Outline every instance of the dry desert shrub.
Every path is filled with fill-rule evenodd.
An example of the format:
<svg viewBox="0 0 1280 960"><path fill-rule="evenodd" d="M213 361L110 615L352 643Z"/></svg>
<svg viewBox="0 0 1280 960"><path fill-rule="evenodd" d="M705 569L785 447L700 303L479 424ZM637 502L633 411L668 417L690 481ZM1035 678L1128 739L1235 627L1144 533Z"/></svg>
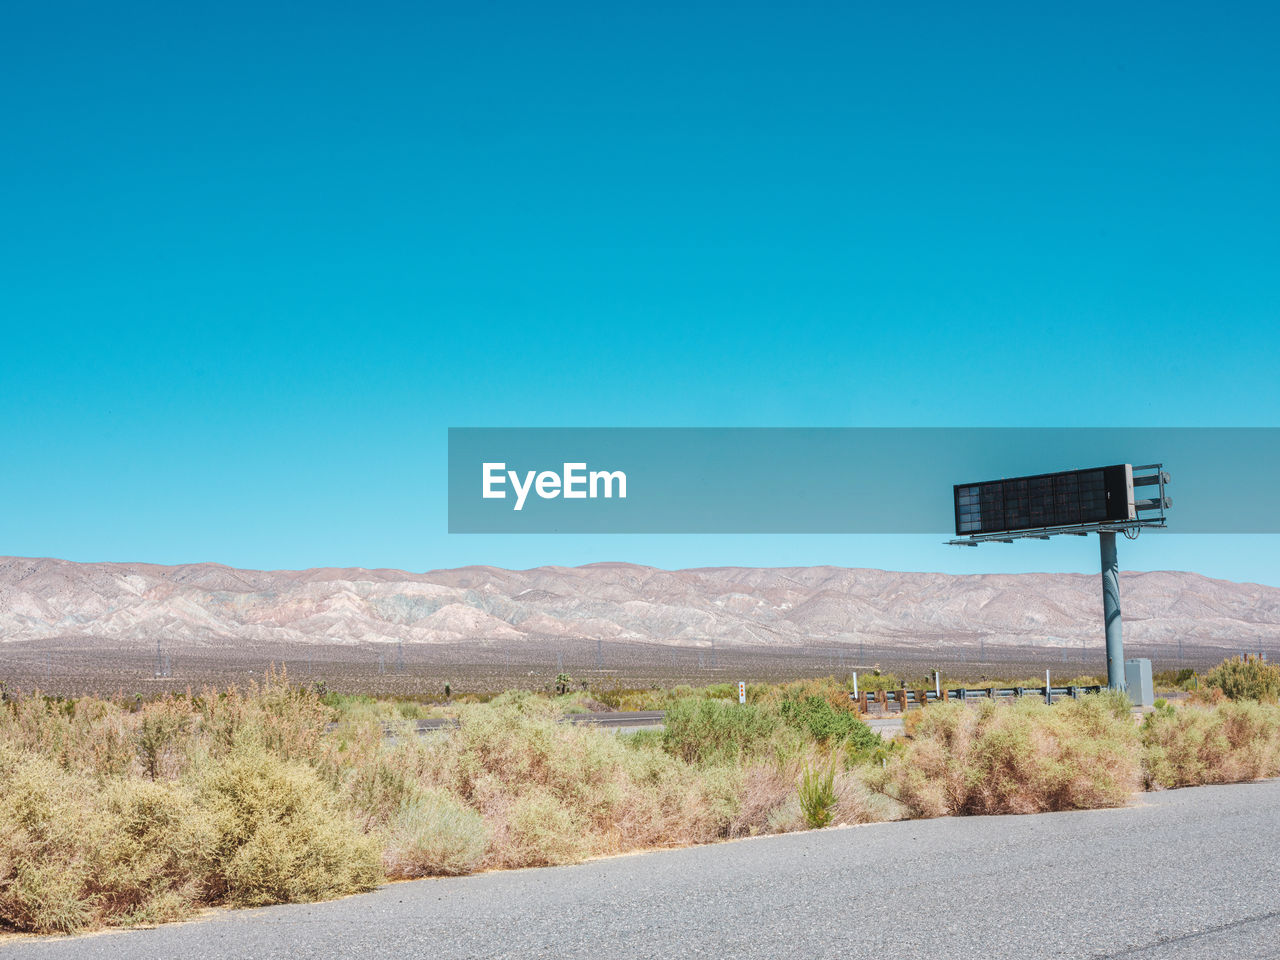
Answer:
<svg viewBox="0 0 1280 960"><path fill-rule="evenodd" d="M209 815L199 808L191 791L181 784L128 779L111 783L102 798L107 827L96 852L92 882L97 889L102 916L121 923L155 923L182 918L204 899L214 865L215 833Z"/></svg>
<svg viewBox="0 0 1280 960"><path fill-rule="evenodd" d="M407 749L404 761L420 785L444 788L477 811L493 831L485 865L507 867L568 863L598 854L683 842L701 842L722 834L735 798L727 776L701 776L681 760L663 753L656 743L629 744L619 737L561 723L553 705L533 697L507 694L490 704L470 707L460 715L460 728Z"/></svg>
<svg viewBox="0 0 1280 960"><path fill-rule="evenodd" d="M338 714L312 691L291 688L281 675L247 689L119 704L88 698L71 703L36 697L0 705L0 925L24 930L73 931L105 923L159 922L204 904L259 904L319 899L371 888L387 873L397 877L458 874L485 868L569 863L597 855L799 829L807 823L799 789L805 769L823 771L820 804L808 803L808 822L858 823L912 816L1028 812L1122 805L1139 782L1139 754L1145 748L1147 781L1154 785L1215 782L1280 774L1280 709L1243 702L1157 713L1138 735L1124 702L1096 696L1051 707L1029 699L1012 706L939 704L909 715L906 748L868 747L861 722L849 714L841 685L812 681L741 706L731 700L674 698L665 731L620 736L562 723L556 702L520 692L457 708L460 726L420 736L402 721L410 714L379 708ZM885 769L865 766L871 756L889 758Z"/></svg>
<svg viewBox="0 0 1280 960"><path fill-rule="evenodd" d="M329 710L311 693L289 689L283 677L272 677L249 691L163 699L123 707L89 697L73 702L35 696L0 705L0 925L37 932L71 932L106 923L129 924L174 919L203 903L266 903L316 899L369 889L381 880L382 840L365 829L330 783L317 773Z"/></svg>
<svg viewBox="0 0 1280 960"><path fill-rule="evenodd" d="M695 770L685 762L664 752L658 738L646 739L635 738L622 753L623 788L614 812L612 846L618 850L633 850L665 846L678 846L710 842L721 837L739 835L734 829L751 794L751 775L727 766Z"/></svg>
<svg viewBox="0 0 1280 960"><path fill-rule="evenodd" d="M160 700L147 704L140 709L132 726L132 736L143 775L154 781L161 778L171 779L180 774L186 767L192 729L197 717L189 700L166 696Z"/></svg>
<svg viewBox="0 0 1280 960"><path fill-rule="evenodd" d="M133 735L136 719L116 704L92 698L68 701L32 696L9 700L0 711L0 741L55 761L64 768L84 770L104 778L128 773L134 763L135 746Z"/></svg>
<svg viewBox="0 0 1280 960"><path fill-rule="evenodd" d="M444 790L435 788L421 791L403 804L388 830L383 860L388 876L400 878L465 874L474 871L484 860L490 841L490 831L478 813Z"/></svg>
<svg viewBox="0 0 1280 960"><path fill-rule="evenodd" d="M707 842L748 828L738 815L748 797L741 768L731 765L696 766L664 750L661 736L620 737L558 722L559 714L552 703L526 695L505 695L488 704L462 709L459 728L399 742L348 771L342 788L373 829L386 829L390 838L403 834L397 821L422 791L449 798L481 818L489 838L482 864L488 867L517 867L575 862L590 856L652 847ZM398 865L404 858L398 853L387 862Z"/></svg>
<svg viewBox="0 0 1280 960"><path fill-rule="evenodd" d="M324 703L313 688L290 685L285 670L270 670L262 681L254 681L244 692L234 687L224 692L207 690L194 700L201 717L200 734L212 754L226 753L244 742L251 742L285 759L314 761L321 752L321 744L329 724L335 719L335 711Z"/></svg>
<svg viewBox="0 0 1280 960"><path fill-rule="evenodd" d="M242 746L196 773L199 804L209 813L215 835L211 893L217 900L247 906L325 899L374 888L382 878L380 838L364 832L354 817L338 803L335 793L308 764L284 759L265 749Z"/></svg>
<svg viewBox="0 0 1280 960"><path fill-rule="evenodd" d="M71 933L106 922L127 924L175 919L189 912L204 894L213 854L213 835L208 821L195 806L192 796L180 786L130 779L108 784L105 791L90 777L65 770L41 756L0 746L0 906L0 922L21 931Z"/></svg>
<svg viewBox="0 0 1280 960"><path fill-rule="evenodd" d="M600 835L592 831L580 811L565 803L545 787L533 785L512 795L507 803L503 804L503 843L495 852L493 864L497 866L516 867L565 864L580 861L592 855L606 851Z"/></svg>
<svg viewBox="0 0 1280 960"><path fill-rule="evenodd" d="M903 805L868 786L868 769L856 768L838 775L835 781L836 801L834 821L838 824L861 824L882 822L902 819L907 815Z"/></svg>
<svg viewBox="0 0 1280 960"><path fill-rule="evenodd" d="M1249 701L1224 701L1210 705L1192 704L1178 708L1164 707L1147 716L1141 731L1144 753L1144 776L1148 789L1169 788L1203 784L1239 782L1280 775L1280 707Z"/></svg>
<svg viewBox="0 0 1280 960"><path fill-rule="evenodd" d="M70 933L94 924L99 914L92 887L93 859L105 827L92 804L93 797L87 786L47 757L6 745L0 748L0 888L0 922L15 929L41 933Z"/></svg>
<svg viewBox="0 0 1280 960"><path fill-rule="evenodd" d="M874 782L879 790L904 804L911 816L1025 813L1124 805L1140 784L1139 749L1136 733L1127 716L1119 716L1104 698L1088 697L1051 706L1028 699L1009 706L985 702L975 709L961 704L939 704L911 716L908 723L909 745Z"/></svg>
<svg viewBox="0 0 1280 960"><path fill-rule="evenodd" d="M731 837L752 836L778 832L797 828L800 818L795 770L788 765L769 762L751 764L742 774L741 803L730 820L727 834Z"/></svg>

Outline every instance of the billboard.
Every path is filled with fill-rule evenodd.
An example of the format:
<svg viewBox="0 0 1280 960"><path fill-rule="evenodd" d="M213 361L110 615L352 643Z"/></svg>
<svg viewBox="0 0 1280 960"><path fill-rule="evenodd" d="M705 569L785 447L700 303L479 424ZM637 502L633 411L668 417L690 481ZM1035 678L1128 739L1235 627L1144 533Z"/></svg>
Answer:
<svg viewBox="0 0 1280 960"><path fill-rule="evenodd" d="M954 485L956 534L961 536L1020 531L1135 520L1137 516L1134 493L1133 468L1128 463L1110 466Z"/></svg>

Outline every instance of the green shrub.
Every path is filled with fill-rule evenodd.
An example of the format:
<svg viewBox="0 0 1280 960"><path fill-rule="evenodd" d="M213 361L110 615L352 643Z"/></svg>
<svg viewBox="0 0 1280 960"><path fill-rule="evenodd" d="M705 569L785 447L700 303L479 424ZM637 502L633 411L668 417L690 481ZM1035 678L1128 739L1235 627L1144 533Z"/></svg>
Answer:
<svg viewBox="0 0 1280 960"><path fill-rule="evenodd" d="M435 788L422 792L402 806L388 834L384 862L389 876L405 878L439 875L457 875L473 872L484 859L489 846L489 830L479 814L445 791Z"/></svg>
<svg viewBox="0 0 1280 960"><path fill-rule="evenodd" d="M1204 676L1204 685L1211 689L1220 689L1229 700L1253 700L1261 702L1275 703L1280 696L1280 667L1254 656L1228 658Z"/></svg>
<svg viewBox="0 0 1280 960"><path fill-rule="evenodd" d="M1153 684L1156 690L1191 690L1197 681L1195 671L1191 668L1182 668L1175 670L1171 669L1157 672L1153 677Z"/></svg>
<svg viewBox="0 0 1280 960"><path fill-rule="evenodd" d="M215 868L212 880L215 895L233 904L253 906L325 899L374 888L382 877L379 839L362 832L352 818L337 807L333 793L307 764L282 760L266 750L242 748L203 771L199 786L201 802L210 812L215 833Z"/></svg>
<svg viewBox="0 0 1280 960"><path fill-rule="evenodd" d="M800 806L806 825L812 829L822 828L830 824L837 801L837 795L834 787L835 771L834 766L829 766L823 770L816 770L806 765L801 777L798 790Z"/></svg>
<svg viewBox="0 0 1280 960"><path fill-rule="evenodd" d="M808 696L801 700L784 700L780 707L781 716L790 725L820 743L825 743L833 740L846 741L855 754L868 755L881 745L881 737L848 708L838 709L832 706L828 699L818 696Z"/></svg>
<svg viewBox="0 0 1280 960"><path fill-rule="evenodd" d="M664 722L664 745L668 751L691 763L738 762L758 751L778 729L779 720L776 714L754 705L692 698L684 698L668 706Z"/></svg>
<svg viewBox="0 0 1280 960"><path fill-rule="evenodd" d="M892 673L883 673L878 670L858 674L858 683L860 690L869 693L902 689L904 681Z"/></svg>
<svg viewBox="0 0 1280 960"><path fill-rule="evenodd" d="M661 748L664 742L664 731L660 729L639 729L631 732L617 734L618 741L630 748L636 750L647 750L653 748Z"/></svg>

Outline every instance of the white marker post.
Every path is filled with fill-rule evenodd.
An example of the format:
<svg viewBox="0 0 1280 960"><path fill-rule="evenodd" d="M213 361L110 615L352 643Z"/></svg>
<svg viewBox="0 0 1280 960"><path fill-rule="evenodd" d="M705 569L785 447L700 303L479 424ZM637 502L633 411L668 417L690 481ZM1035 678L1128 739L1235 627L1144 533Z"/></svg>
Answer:
<svg viewBox="0 0 1280 960"><path fill-rule="evenodd" d="M859 691L858 684L857 673L855 670L852 675L853 681L853 697L856 701L859 696Z"/></svg>
<svg viewBox="0 0 1280 960"><path fill-rule="evenodd" d="M738 685L738 693L740 705L745 705L746 701L746 686L745 682L740 681Z"/></svg>

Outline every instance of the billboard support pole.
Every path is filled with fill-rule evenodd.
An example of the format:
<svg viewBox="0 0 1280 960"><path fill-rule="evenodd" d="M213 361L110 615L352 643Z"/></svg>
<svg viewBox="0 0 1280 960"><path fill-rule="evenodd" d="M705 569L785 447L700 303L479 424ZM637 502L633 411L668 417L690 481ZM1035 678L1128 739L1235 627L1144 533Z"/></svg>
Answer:
<svg viewBox="0 0 1280 960"><path fill-rule="evenodd" d="M1103 596L1108 684L1109 689L1123 691L1125 687L1121 612L1119 594L1119 575L1115 531L1099 531Z"/></svg>

